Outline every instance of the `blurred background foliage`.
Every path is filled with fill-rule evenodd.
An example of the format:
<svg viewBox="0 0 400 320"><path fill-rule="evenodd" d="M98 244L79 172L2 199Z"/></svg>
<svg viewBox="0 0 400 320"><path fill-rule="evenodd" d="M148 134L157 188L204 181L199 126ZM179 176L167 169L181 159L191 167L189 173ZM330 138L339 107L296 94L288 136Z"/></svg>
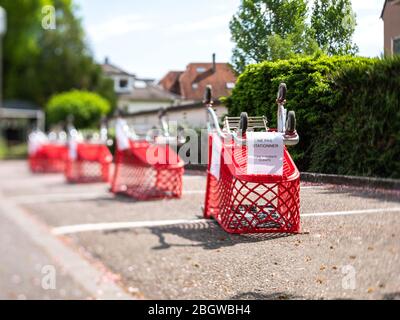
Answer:
<svg viewBox="0 0 400 320"><path fill-rule="evenodd" d="M111 111L110 103L99 95L91 92L85 91L71 90L73 91L57 94L52 96L46 106L46 113L48 126L55 125L64 121L72 114L74 121L74 125L77 129L90 128L98 128L102 117L107 115Z"/></svg>
<svg viewBox="0 0 400 320"><path fill-rule="evenodd" d="M356 17L352 9L351 0L315 0L311 1L303 0L242 0L239 9L230 22L230 28L232 40L235 44L233 51L232 63L235 70L241 74L247 64L261 62L266 60L271 61L292 58L299 54L310 55L318 53L324 53L328 55L352 55L358 52L358 47L353 43L352 39L356 24Z"/></svg>
<svg viewBox="0 0 400 320"><path fill-rule="evenodd" d="M4 62L4 99L11 99L17 98L30 101L43 106L53 94L74 89L86 90L96 92L108 100L113 108L116 103L116 97L113 88L113 82L103 77L100 67L95 63L92 53L86 41L80 18L76 15L77 9L72 0L32 0L26 1L0 0L0 5L6 10L8 28L4 40L3 56ZM46 29L41 26L44 15L42 11L44 5L54 5L56 9L56 29Z"/></svg>
<svg viewBox="0 0 400 320"><path fill-rule="evenodd" d="M279 82L285 82L288 87L286 108L296 112L300 142L297 146L289 148L300 170L326 173L369 176L400 178L400 57L377 59L346 56L329 57L324 55L311 57L297 57L292 59L249 65L239 78L231 96L225 99L230 115L239 115L243 110L252 115L266 115L270 122L270 127L275 127L277 107L275 101Z"/></svg>

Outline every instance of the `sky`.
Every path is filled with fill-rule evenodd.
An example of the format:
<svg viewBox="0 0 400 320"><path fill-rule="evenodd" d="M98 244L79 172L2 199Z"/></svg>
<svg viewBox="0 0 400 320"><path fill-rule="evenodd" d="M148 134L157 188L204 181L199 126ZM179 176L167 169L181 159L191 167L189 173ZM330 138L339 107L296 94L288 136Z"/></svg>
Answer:
<svg viewBox="0 0 400 320"><path fill-rule="evenodd" d="M105 57L109 58L112 63L142 78L152 78L159 79L170 70L184 70L187 64L191 62L211 62L212 53L216 52L217 62L230 62L233 45L230 39L229 22L239 7L240 0L93 0L76 0L75 3L79 6L78 13L81 17L87 34L89 44L98 62L103 62ZM383 50L383 23L380 16L384 0L353 0L353 9L357 16L357 25L353 40L359 47L359 54L363 56L379 56Z"/></svg>

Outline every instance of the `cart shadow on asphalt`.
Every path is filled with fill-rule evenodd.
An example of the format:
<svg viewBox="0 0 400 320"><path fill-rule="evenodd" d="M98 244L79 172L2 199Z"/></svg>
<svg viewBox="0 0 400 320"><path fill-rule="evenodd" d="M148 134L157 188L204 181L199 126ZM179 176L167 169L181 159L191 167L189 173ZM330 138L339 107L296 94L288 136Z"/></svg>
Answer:
<svg viewBox="0 0 400 320"><path fill-rule="evenodd" d="M384 294L383 299L384 300L400 300L400 291L398 292L396 292Z"/></svg>
<svg viewBox="0 0 400 320"><path fill-rule="evenodd" d="M239 293L229 298L229 300L297 300L306 299L303 297L291 294L284 292L277 292L268 294L260 292L255 292L251 291L249 292L245 292Z"/></svg>
<svg viewBox="0 0 400 320"><path fill-rule="evenodd" d="M309 297L305 297L283 292L279 292L268 294L260 292L255 292L249 291L251 292L245 292L237 294L229 298L231 300L299 300L310 299ZM383 295L381 299L384 300L400 300L400 292L394 292L392 293L388 293ZM330 300L352 300L348 297L344 298L334 298Z"/></svg>
<svg viewBox="0 0 400 320"><path fill-rule="evenodd" d="M159 245L152 248L154 250L164 250L173 247L201 247L206 250L212 250L232 246L243 243L252 243L266 241L293 236L292 234L276 233L242 234L242 235L226 233L215 221L211 220L209 222L199 221L199 223L191 224L185 224L170 226L154 227L148 228L152 234L158 237ZM176 235L176 236L195 242L190 244L185 243L179 244L174 243L172 244L166 240L166 234Z"/></svg>

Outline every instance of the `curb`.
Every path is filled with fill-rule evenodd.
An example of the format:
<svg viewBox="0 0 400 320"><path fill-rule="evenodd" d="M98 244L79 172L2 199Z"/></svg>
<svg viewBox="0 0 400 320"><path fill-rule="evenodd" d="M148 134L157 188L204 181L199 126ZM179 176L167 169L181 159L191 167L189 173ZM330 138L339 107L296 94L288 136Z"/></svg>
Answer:
<svg viewBox="0 0 400 320"><path fill-rule="evenodd" d="M349 176L345 175L323 174L317 173L301 172L301 179L306 182L323 183L344 185L348 185L353 186L374 188L391 189L400 190L400 179L372 178L374 177Z"/></svg>
<svg viewBox="0 0 400 320"><path fill-rule="evenodd" d="M343 175L325 174L318 173L302 172L301 175L301 179L306 182L321 183L343 185L353 186L374 188L391 189L400 190L400 179L391 179L370 177L352 176ZM185 166L185 169L192 171L207 171L207 165L201 164L189 164Z"/></svg>

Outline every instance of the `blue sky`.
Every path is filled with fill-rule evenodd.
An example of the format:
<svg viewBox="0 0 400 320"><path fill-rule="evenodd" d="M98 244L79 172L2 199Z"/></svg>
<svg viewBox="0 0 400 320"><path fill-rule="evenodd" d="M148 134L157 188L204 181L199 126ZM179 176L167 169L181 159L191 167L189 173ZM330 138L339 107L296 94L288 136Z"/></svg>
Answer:
<svg viewBox="0 0 400 320"><path fill-rule="evenodd" d="M101 0L75 0L80 7L79 13L83 20L83 24L88 36L89 43L98 61L103 61L105 56L109 57L112 62L141 77L161 78L168 70L183 70L189 62L199 62L210 61L212 53L216 52L218 62L229 62L233 45L230 40L229 21L239 6L241 0L115 0L111 1ZM353 8L357 15L358 25L354 36L354 40L360 48L360 55L369 56L378 56L383 50L383 24L379 17L383 4L383 0L353 0Z"/></svg>

